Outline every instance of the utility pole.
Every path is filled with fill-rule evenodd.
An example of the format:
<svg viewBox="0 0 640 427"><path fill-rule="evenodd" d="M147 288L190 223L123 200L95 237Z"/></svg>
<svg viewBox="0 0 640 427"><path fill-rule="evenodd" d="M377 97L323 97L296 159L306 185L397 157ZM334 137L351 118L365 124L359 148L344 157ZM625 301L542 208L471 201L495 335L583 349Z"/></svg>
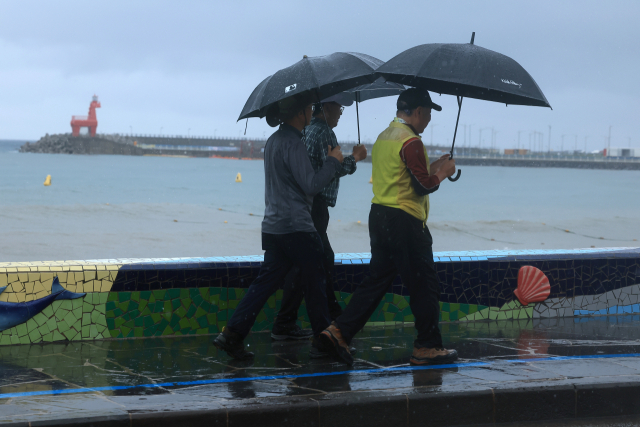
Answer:
<svg viewBox="0 0 640 427"><path fill-rule="evenodd" d="M467 125L465 124L463 124L464 132L463 141L462 146L464 147L466 144Z"/></svg>
<svg viewBox="0 0 640 427"><path fill-rule="evenodd" d="M550 124L549 126L548 143L548 152L552 151L551 150L551 130L552 126Z"/></svg>
<svg viewBox="0 0 640 427"><path fill-rule="evenodd" d="M493 150L497 150L497 135L498 131L494 130L493 126L492 128L492 140Z"/></svg>
<svg viewBox="0 0 640 427"><path fill-rule="evenodd" d="M519 130L518 133L518 147L520 150L520 134L524 131Z"/></svg>
<svg viewBox="0 0 640 427"><path fill-rule="evenodd" d="M611 146L611 133L612 127L610 124L609 128L608 143L608 153L610 152Z"/></svg>

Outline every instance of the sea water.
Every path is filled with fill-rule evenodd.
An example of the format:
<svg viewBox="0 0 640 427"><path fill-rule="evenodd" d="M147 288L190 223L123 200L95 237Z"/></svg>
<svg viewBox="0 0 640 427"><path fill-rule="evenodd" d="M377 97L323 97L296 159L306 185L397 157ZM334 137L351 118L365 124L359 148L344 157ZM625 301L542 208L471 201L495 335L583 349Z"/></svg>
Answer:
<svg viewBox="0 0 640 427"><path fill-rule="evenodd" d="M0 234L5 239L18 239L8 227L24 229L46 227L48 209L64 207L65 234L73 234L74 230L100 230L101 222L92 212L94 206L126 206L126 216L140 219L150 215L150 206L188 206L194 213L200 208L242 214L254 214L255 218L250 225L259 229L259 217L264 213L264 169L262 160L98 155L33 154L16 152L19 144L4 142L0 146ZM462 176L458 182L443 182L439 190L431 195L430 224L457 222L465 224L481 234L482 228L501 221L555 224L559 228L580 228L583 234L599 234L598 225L623 224L616 239L634 241L630 237L639 238L640 186L640 171L585 170L581 169L461 166ZM360 162L354 175L344 177L341 181L337 206L331 210L331 220L346 223L367 222L372 195L371 163ZM175 232L163 226L157 228L158 235ZM52 186L45 187L43 183L47 175L52 175ZM241 184L234 181L238 172L242 178ZM195 218L202 221L203 227L207 227L207 218ZM540 242L532 242L531 247L540 247ZM611 245L638 245L617 243L612 241Z"/></svg>

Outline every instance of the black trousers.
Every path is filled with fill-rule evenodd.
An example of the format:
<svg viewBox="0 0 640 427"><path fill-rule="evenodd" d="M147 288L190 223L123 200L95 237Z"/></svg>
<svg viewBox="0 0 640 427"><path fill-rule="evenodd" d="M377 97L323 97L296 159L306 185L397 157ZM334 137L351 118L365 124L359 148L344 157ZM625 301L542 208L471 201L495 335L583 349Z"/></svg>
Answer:
<svg viewBox="0 0 640 427"><path fill-rule="evenodd" d="M343 313L336 321L344 338L349 342L364 326L376 309L398 273L409 292L411 310L415 318L415 326L419 334L413 345L418 348L432 348L443 347L439 327L439 282L435 269L432 248L432 238L426 225L418 219L400 209L393 208L372 204L369 219L369 228L371 243L371 251L370 274L356 289Z"/></svg>
<svg viewBox="0 0 640 427"><path fill-rule="evenodd" d="M334 253L331 247L327 234L327 230L330 217L329 214L328 206L322 197L316 196L313 201L311 214L313 222L322 242L323 248L323 255L322 259L325 275L325 284L328 307L331 319L335 319L342 313L342 309L335 297L333 284L334 262ZM280 310L274 323L274 332L285 331L292 327L296 322L300 305L304 297L304 288L302 281L303 280L298 269L295 267L287 274L283 291L283 297Z"/></svg>
<svg viewBox="0 0 640 427"><path fill-rule="evenodd" d="M303 291L312 328L315 336L319 335L331 322L328 309L324 283L323 254L322 242L317 232L309 233L298 232L289 234L278 235L262 233L262 246L265 251L264 260L258 276L252 283L227 324L227 328L243 337L247 336L255 322L256 318L271 295L283 285L285 277L292 267L296 266L299 270L300 282Z"/></svg>

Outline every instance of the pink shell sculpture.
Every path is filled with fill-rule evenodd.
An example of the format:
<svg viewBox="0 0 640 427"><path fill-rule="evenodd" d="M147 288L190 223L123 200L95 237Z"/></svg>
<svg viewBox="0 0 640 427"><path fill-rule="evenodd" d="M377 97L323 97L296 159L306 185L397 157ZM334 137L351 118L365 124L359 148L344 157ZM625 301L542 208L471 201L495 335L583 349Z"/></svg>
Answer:
<svg viewBox="0 0 640 427"><path fill-rule="evenodd" d="M548 278L542 271L535 267L531 266L525 266L520 268L518 275L518 282L517 287L514 293L522 305L525 306L532 302L541 302L546 300L550 294L550 284Z"/></svg>

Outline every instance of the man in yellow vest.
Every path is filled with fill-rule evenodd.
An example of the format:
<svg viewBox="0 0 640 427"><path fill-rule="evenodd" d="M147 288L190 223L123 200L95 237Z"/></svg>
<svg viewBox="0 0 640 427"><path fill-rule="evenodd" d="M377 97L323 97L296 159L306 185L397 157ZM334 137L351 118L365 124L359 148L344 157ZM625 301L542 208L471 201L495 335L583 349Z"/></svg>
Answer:
<svg viewBox="0 0 640 427"><path fill-rule="evenodd" d="M419 136L431 121L431 110L441 111L441 107L432 101L427 90L412 88L400 94L397 101L397 115L386 130L379 135L372 150L374 196L369 218L369 228L371 247L370 276L358 286L344 312L318 337L325 347L334 349L348 363L352 358L349 352L349 344L356 333L360 331L376 309L398 273L410 296L410 304L418 334L410 360L412 364L449 363L457 359L457 351L443 348L439 327L439 283L434 264L432 248L432 238L426 225L429 209L429 194L437 190L441 182L455 173L455 161L446 155L430 164L426 150Z"/></svg>

